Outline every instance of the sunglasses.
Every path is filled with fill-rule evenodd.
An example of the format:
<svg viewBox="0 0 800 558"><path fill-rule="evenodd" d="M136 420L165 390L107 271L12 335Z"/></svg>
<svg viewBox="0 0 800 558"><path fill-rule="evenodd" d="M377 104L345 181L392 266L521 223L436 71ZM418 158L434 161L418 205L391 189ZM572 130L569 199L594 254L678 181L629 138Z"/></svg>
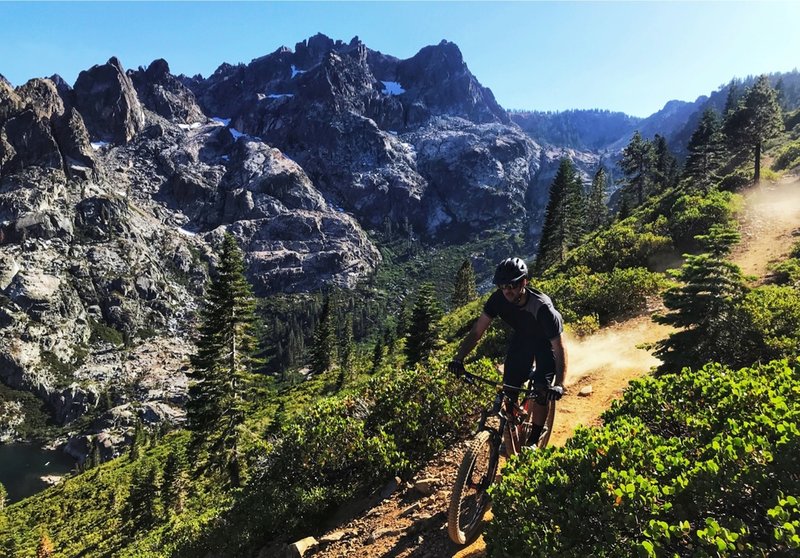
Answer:
<svg viewBox="0 0 800 558"><path fill-rule="evenodd" d="M518 282L499 284L497 285L498 289L503 290L512 290L517 288L521 285L522 281L516 281Z"/></svg>

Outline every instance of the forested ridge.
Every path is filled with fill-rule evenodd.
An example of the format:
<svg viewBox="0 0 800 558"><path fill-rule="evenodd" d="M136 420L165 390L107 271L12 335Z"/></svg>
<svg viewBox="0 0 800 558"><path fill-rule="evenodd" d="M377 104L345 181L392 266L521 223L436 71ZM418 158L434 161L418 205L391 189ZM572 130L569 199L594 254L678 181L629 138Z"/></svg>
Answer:
<svg viewBox="0 0 800 558"><path fill-rule="evenodd" d="M653 378L638 383L606 414L604 427L580 430L568 445L512 460L494 494L498 519L488 526L488 553L493 556L584 555L789 555L800 546L800 484L798 415L800 320L800 242L765 283L754 287L728 257L737 237L738 191L757 181L779 180L800 167L800 120L798 106L781 107L776 90L760 77L721 113L708 110L692 135L686 161L676 159L663 136L649 140L636 133L622 154L617 185L599 167L590 186L581 182L569 159L564 159L552 184L541 239L532 261L534 285L554 298L573 334L588 336L609 323L645 312L650 300L661 299L664 311L655 318L677 329L653 348L663 363ZM278 300L257 303L243 279L239 249L229 239L206 293L197 340L187 429L155 433L139 427L128 454L102 464L95 456L85 469L38 495L0 509L0 554L11 556L250 556L316 529L338 507L375 490L395 475L406 478L442 449L467 435L472 422L468 412L490 396L465 387L442 370L485 300L475 290L501 256L525 250L525 239L500 232L454 247L420 245L411 231L386 231L381 247L387 264L361 294L331 290L307 298L304 306ZM474 355L474 370L489 375L504 349L505 330L498 324L485 336ZM283 328L292 349L256 342ZM684 255L683 265L665 274L662 262ZM301 342L307 358L293 361L286 355L300 353ZM606 203L611 190L617 190L609 212ZM270 366L285 372L264 374Z"/></svg>

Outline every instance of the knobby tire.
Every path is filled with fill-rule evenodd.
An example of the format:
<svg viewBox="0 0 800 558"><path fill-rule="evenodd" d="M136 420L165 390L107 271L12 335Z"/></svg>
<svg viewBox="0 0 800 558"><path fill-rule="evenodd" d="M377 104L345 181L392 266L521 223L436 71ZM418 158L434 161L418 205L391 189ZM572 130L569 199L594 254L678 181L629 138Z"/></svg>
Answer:
<svg viewBox="0 0 800 558"><path fill-rule="evenodd" d="M475 436L467 449L461 463L453 489L448 512L448 533L452 541L463 546L478 533L483 521L483 516L490 504L488 489L495 479L499 458L499 442L493 439L493 432L483 430Z"/></svg>

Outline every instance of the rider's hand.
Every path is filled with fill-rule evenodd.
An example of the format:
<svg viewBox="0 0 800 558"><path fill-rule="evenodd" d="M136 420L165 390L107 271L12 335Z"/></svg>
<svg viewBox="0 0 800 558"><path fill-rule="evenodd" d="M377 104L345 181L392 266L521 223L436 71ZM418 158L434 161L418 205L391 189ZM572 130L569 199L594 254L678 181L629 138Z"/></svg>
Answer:
<svg viewBox="0 0 800 558"><path fill-rule="evenodd" d="M465 369L462 361L453 359L449 362L447 367L449 372L453 373L457 378L463 377L465 373Z"/></svg>
<svg viewBox="0 0 800 558"><path fill-rule="evenodd" d="M564 388L560 385L555 385L547 388L547 389L544 393L545 399L549 401L555 401L561 399L564 393Z"/></svg>

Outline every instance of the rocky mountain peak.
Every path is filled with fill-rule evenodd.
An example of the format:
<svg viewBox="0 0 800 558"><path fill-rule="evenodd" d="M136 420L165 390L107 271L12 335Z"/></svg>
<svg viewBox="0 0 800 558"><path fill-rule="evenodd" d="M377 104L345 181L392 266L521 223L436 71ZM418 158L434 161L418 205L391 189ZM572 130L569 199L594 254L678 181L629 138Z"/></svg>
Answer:
<svg viewBox="0 0 800 558"><path fill-rule="evenodd" d="M183 124L190 124L204 122L206 118L198 104L193 93L183 83L170 73L169 65L165 59L156 59L145 69L140 68L136 71L128 71L128 75L141 103L148 109L172 122Z"/></svg>
<svg viewBox="0 0 800 558"><path fill-rule="evenodd" d="M81 114L92 137L104 141L116 143L126 143L144 128L145 116L133 85L117 58L112 56L105 65L97 65L80 73L74 86L73 95L76 107Z"/></svg>

